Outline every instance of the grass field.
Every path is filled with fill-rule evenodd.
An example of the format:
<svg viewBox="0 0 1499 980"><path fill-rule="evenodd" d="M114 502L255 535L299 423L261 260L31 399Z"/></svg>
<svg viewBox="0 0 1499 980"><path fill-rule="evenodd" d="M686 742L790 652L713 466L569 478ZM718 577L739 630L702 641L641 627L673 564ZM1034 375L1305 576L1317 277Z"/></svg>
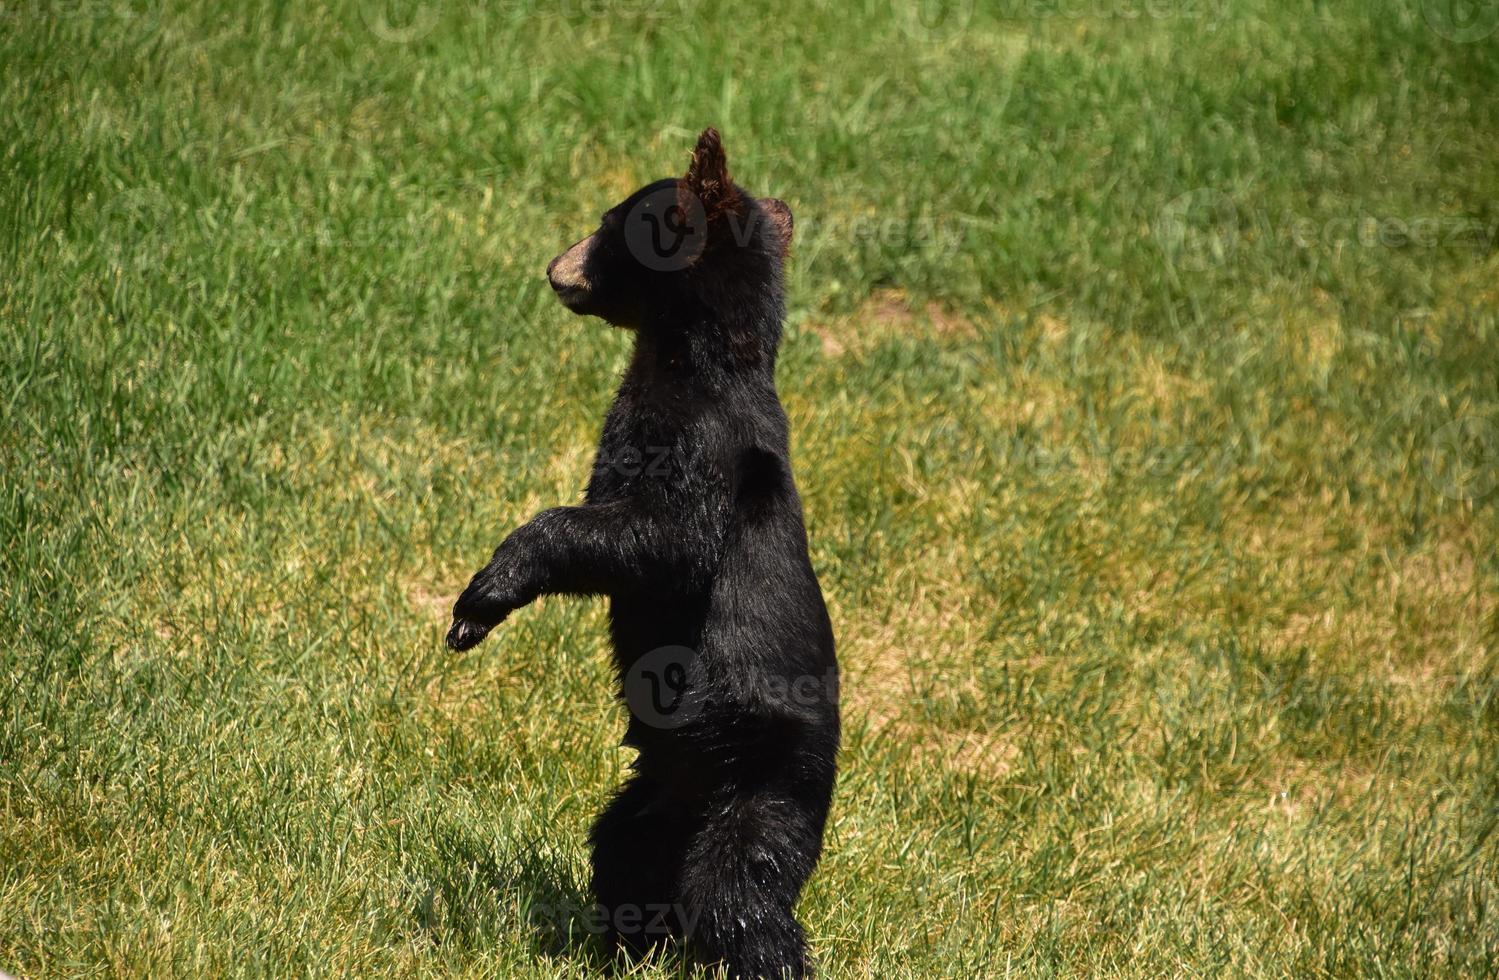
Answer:
<svg viewBox="0 0 1499 980"><path fill-rule="evenodd" d="M543 600L462 657L441 646L450 601L506 531L541 507L576 500L629 335L568 316L544 286L544 262L638 183L681 171L698 128L721 127L738 180L791 203L799 225L780 378L811 538L844 660L845 746L827 852L799 910L826 976L1495 975L1499 970L1499 56L1499 7L1434 1L1100 0L951 3L947 20L913 16L905 5L627 0L480 3L99 3L0 2L0 971L27 977L172 974L593 976L606 964L586 933L585 828L625 768L599 602ZM639 975L682 974L670 958Z"/></svg>

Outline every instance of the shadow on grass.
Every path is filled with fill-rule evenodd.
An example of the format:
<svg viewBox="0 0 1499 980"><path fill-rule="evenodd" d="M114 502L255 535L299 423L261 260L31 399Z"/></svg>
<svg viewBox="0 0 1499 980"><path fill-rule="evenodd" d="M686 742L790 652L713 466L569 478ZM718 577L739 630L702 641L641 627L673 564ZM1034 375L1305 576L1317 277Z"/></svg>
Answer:
<svg viewBox="0 0 1499 980"><path fill-rule="evenodd" d="M459 828L447 827L435 829L427 868L412 868L408 897L412 919L433 944L456 950L481 950L526 941L539 958L567 958L598 975L622 975L638 965L611 955L603 939L603 925L584 884L568 860L538 841L505 853ZM689 961L673 948L653 953L651 962L668 967L669 975L686 976L690 971Z"/></svg>

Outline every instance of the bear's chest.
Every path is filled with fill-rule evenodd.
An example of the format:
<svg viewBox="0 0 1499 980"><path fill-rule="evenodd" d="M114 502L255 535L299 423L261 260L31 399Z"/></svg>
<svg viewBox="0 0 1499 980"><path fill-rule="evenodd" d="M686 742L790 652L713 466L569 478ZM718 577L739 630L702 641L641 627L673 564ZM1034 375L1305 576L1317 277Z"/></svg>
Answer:
<svg viewBox="0 0 1499 980"><path fill-rule="evenodd" d="M648 403L618 402L608 415L589 478L587 497L589 503L603 503L628 497L665 498L689 485L700 466L701 446L695 437L693 420Z"/></svg>

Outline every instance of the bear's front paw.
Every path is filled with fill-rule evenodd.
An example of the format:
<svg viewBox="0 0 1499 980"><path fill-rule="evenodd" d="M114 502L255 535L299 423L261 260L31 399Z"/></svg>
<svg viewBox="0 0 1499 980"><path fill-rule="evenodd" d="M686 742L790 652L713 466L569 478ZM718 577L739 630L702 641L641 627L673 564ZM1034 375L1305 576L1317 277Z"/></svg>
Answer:
<svg viewBox="0 0 1499 980"><path fill-rule="evenodd" d="M468 620L455 619L446 637L446 643L450 649L461 652L472 648L482 641L491 631L491 627L482 625Z"/></svg>
<svg viewBox="0 0 1499 980"><path fill-rule="evenodd" d="M478 644L516 608L524 603L518 583L518 576L509 564L496 559L474 576L453 607L453 622L447 637L448 646L456 650L466 650Z"/></svg>

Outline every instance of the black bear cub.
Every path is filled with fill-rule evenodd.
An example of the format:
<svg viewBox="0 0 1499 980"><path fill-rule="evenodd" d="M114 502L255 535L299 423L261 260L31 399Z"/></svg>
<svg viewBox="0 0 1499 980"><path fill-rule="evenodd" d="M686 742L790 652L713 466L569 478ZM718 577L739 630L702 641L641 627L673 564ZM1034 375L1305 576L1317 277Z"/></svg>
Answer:
<svg viewBox="0 0 1499 980"><path fill-rule="evenodd" d="M592 887L611 947L638 954L672 937L734 977L802 977L809 971L804 936L792 910L818 858L834 782L839 730L836 662L831 624L809 556L802 511L789 464L788 423L773 381L784 310L783 266L792 236L791 212L780 200L755 198L731 181L718 132L702 132L685 177L648 184L604 215L598 229L550 262L547 277L565 307L634 330L634 352L604 425L584 504L547 509L508 536L456 602L448 643L457 650L473 647L513 610L544 594L606 595L621 695L631 710L624 742L638 750L632 774L592 828Z"/></svg>

